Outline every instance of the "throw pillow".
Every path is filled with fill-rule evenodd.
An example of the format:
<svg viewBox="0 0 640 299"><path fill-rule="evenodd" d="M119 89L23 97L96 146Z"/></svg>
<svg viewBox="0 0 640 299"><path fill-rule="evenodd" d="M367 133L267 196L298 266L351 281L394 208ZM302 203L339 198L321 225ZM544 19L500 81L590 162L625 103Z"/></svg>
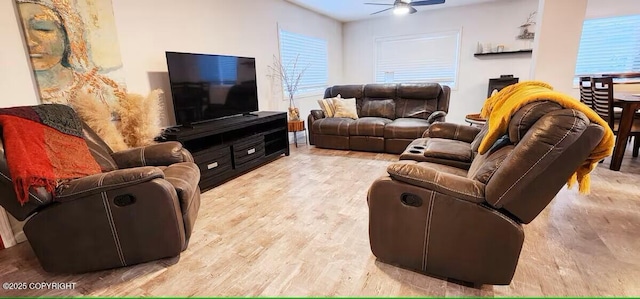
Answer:
<svg viewBox="0 0 640 299"><path fill-rule="evenodd" d="M345 99L336 97L332 99L333 103L335 107L335 112L334 117L342 117L347 118L358 119L356 104L356 98L347 98Z"/></svg>
<svg viewBox="0 0 640 299"><path fill-rule="evenodd" d="M380 117L390 119L395 119L395 102L391 99L386 99L384 100L366 100L363 105L361 111L361 116L366 117L364 116L373 117Z"/></svg>
<svg viewBox="0 0 640 299"><path fill-rule="evenodd" d="M320 107L324 113L325 117L334 117L335 111L335 106L334 106L332 98L325 98L327 99L322 99L318 100L318 103Z"/></svg>

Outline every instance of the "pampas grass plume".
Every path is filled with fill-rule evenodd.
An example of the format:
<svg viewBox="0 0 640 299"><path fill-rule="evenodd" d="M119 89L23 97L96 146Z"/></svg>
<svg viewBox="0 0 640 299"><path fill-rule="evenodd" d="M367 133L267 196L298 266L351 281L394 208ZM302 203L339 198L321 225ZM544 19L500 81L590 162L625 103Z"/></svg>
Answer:
<svg viewBox="0 0 640 299"><path fill-rule="evenodd" d="M161 133L160 118L162 107L161 96L164 91L157 89L152 91L145 97L138 94L127 94L126 98L119 100L116 110L120 117L120 122L118 127L126 143L131 147L137 147L144 146L155 143L153 139Z"/></svg>
<svg viewBox="0 0 640 299"><path fill-rule="evenodd" d="M112 116L110 107L106 105L89 94L85 93L80 93L68 102L84 122L100 137L105 141L113 151L119 151L127 149L128 147L116 126L112 121Z"/></svg>

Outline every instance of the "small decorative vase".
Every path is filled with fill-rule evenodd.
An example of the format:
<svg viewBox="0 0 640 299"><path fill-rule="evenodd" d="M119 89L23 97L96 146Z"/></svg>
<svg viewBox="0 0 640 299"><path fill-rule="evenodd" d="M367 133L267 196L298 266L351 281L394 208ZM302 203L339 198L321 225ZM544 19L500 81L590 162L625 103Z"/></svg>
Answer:
<svg viewBox="0 0 640 299"><path fill-rule="evenodd" d="M288 108L288 112L289 120L292 121L296 121L300 120L299 109L296 107L290 107Z"/></svg>

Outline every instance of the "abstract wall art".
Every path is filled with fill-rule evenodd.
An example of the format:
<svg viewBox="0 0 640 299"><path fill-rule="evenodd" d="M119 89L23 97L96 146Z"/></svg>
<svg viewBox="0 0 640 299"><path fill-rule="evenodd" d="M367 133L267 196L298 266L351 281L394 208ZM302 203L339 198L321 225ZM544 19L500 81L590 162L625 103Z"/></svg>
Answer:
<svg viewBox="0 0 640 299"><path fill-rule="evenodd" d="M81 93L89 94L97 100L109 106L126 95L121 59L111 0L16 0L24 35L42 102L67 104Z"/></svg>

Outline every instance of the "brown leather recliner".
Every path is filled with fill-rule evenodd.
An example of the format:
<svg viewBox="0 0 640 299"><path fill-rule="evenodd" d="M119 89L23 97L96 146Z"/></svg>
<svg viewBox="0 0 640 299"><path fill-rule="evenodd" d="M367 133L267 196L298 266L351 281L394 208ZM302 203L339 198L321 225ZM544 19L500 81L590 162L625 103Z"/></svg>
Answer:
<svg viewBox="0 0 640 299"><path fill-rule="evenodd" d="M77 273L126 266L158 259L177 256L187 247L200 204L200 191L198 186L200 172L189 152L178 142L167 142L115 153L84 123L84 137L92 154L102 169L102 174L92 175L73 180L59 188L55 198L43 188L30 189L30 200L23 207L19 204L9 174L3 144L0 139L0 204L18 220L28 219L23 229L30 244L44 269L49 272Z"/></svg>
<svg viewBox="0 0 640 299"><path fill-rule="evenodd" d="M536 102L526 106L515 113L509 125L508 134L495 143L489 152L474 157L469 170L431 162L401 161L388 166L389 175L378 179L370 187L368 198L370 216L369 225L370 243L373 254L382 261L437 276L478 284L509 284L514 274L524 239L522 225L531 222L551 201L573 173L602 139L605 130L577 110L563 108L553 102Z"/></svg>

